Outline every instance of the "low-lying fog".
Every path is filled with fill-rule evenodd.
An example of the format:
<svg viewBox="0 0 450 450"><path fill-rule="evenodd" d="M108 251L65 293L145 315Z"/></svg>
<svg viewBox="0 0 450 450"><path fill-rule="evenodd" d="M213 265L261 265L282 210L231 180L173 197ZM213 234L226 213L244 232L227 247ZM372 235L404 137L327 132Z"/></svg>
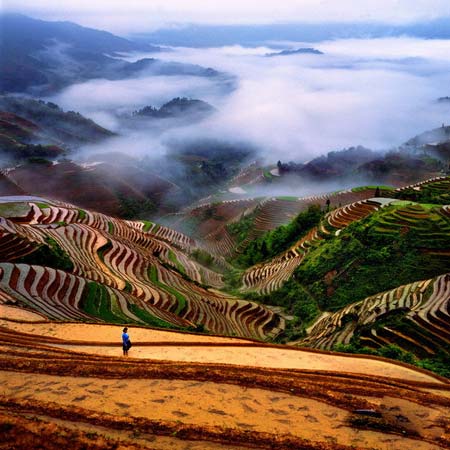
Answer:
<svg viewBox="0 0 450 450"><path fill-rule="evenodd" d="M191 48L173 48L161 53L124 55L124 59L132 61L145 57L154 57L165 60L198 64L234 75L237 79L235 90L223 90L218 79L210 78L175 76L147 76L119 81L95 80L71 86L50 99L64 108L78 111L106 127L122 135L94 150L130 152L139 155L158 155L165 152L168 143L173 139L189 139L195 137L251 142L260 150L262 155L270 162L294 160L300 162L329 151L359 145L374 149L388 149L427 129L435 128L449 121L450 107L448 103L437 103L437 98L450 95L450 41L403 38L343 40L321 42L313 44L323 55L298 54L289 56L264 57L268 53L311 46L311 44L273 42L257 48L229 47L203 49ZM138 131L127 128L118 117L148 105L159 107L174 97L183 96L201 99L217 108L217 112L199 123L180 125L176 127L151 127Z"/></svg>

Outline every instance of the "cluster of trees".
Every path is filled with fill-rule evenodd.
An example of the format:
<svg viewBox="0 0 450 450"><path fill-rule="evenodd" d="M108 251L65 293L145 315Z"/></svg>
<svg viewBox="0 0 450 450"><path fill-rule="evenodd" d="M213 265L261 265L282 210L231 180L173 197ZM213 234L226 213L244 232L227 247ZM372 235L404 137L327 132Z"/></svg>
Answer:
<svg viewBox="0 0 450 450"><path fill-rule="evenodd" d="M190 256L202 265L206 267L216 271L221 272L221 268L217 265L213 256L207 252L201 249L198 248L194 250L193 251Z"/></svg>
<svg viewBox="0 0 450 450"><path fill-rule="evenodd" d="M176 117L185 113L202 113L206 114L214 111L214 107L203 101L195 99L191 99L184 97L177 97L162 105L159 109L152 106L146 106L139 110L134 111L132 114L133 117L144 117L157 118L159 119Z"/></svg>
<svg viewBox="0 0 450 450"><path fill-rule="evenodd" d="M256 215L252 214L241 218L238 222L232 223L227 226L228 231L235 237L238 245L245 240L254 226L255 216Z"/></svg>
<svg viewBox="0 0 450 450"><path fill-rule="evenodd" d="M263 236L250 242L240 255L232 261L237 265L243 268L249 267L262 261L272 258L277 255L286 250L309 231L313 227L319 223L324 213L319 205L312 205L307 210L302 212L289 224L268 232Z"/></svg>
<svg viewBox="0 0 450 450"><path fill-rule="evenodd" d="M119 216L125 219L132 219L145 218L153 214L157 209L157 205L149 199L138 199L125 196L121 194L118 194L120 205Z"/></svg>
<svg viewBox="0 0 450 450"><path fill-rule="evenodd" d="M387 234L380 228L384 222L383 215L390 221L395 207L389 207L349 226L339 235L323 242L318 248L311 251L294 274L294 279L303 286L316 298L321 309L336 310L353 302L374 294L420 279L426 279L446 272L449 262L449 258L437 256L421 249L445 248L450 247L450 236L446 236L439 224L434 224L433 217L428 220L421 220L419 229L399 227Z"/></svg>
<svg viewBox="0 0 450 450"><path fill-rule="evenodd" d="M0 146L2 154L7 158L15 162L21 162L24 160L34 158L48 158L55 159L65 153L63 149L55 145L29 144L23 144L4 136L0 136Z"/></svg>

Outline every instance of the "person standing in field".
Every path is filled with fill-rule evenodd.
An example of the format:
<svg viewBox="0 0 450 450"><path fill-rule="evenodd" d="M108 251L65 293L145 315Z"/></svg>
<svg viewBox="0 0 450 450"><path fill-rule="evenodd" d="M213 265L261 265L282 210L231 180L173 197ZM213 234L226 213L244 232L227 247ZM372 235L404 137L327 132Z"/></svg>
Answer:
<svg viewBox="0 0 450 450"><path fill-rule="evenodd" d="M123 348L123 354L124 356L128 356L128 351L131 347L131 343L130 338L128 333L128 329L126 326L123 330L122 338Z"/></svg>

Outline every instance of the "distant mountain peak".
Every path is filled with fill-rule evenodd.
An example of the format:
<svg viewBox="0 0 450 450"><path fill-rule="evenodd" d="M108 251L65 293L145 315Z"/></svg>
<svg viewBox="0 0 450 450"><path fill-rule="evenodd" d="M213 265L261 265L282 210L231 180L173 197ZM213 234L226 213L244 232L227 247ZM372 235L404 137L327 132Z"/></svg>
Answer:
<svg viewBox="0 0 450 450"><path fill-rule="evenodd" d="M133 117L144 117L160 119L165 118L174 118L193 114L197 116L199 115L203 117L214 112L215 108L208 103L201 100L184 97L176 97L161 106L159 109L152 106L147 106L133 113Z"/></svg>
<svg viewBox="0 0 450 450"><path fill-rule="evenodd" d="M309 48L287 49L278 52L274 52L265 54L266 57L289 56L292 55L304 54L311 55L323 55L324 53L314 48L308 47Z"/></svg>

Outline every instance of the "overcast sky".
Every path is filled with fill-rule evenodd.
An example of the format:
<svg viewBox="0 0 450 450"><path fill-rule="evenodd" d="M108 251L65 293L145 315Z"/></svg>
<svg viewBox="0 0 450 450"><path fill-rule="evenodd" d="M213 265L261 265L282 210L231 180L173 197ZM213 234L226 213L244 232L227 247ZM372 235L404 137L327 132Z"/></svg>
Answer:
<svg viewBox="0 0 450 450"><path fill-rule="evenodd" d="M2 0L3 10L19 12L47 20L69 20L81 24L120 33L151 30L173 24L186 23L209 24L256 24L282 22L375 21L399 24L436 18L450 15L450 0L228 0L224 1L212 0Z"/></svg>

